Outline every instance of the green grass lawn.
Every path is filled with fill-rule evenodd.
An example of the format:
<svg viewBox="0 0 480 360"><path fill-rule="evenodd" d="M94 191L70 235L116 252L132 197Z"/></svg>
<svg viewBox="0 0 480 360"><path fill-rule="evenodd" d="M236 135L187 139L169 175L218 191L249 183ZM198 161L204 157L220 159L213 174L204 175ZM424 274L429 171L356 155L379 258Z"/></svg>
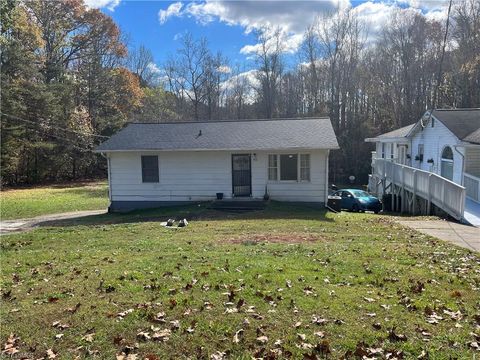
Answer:
<svg viewBox="0 0 480 360"><path fill-rule="evenodd" d="M106 208L108 205L108 186L106 182L97 182L95 183L84 183L61 186L63 185L31 188L6 190L1 192L0 213L2 220L34 217L39 215L84 210L92 210Z"/></svg>
<svg viewBox="0 0 480 360"><path fill-rule="evenodd" d="M385 216L347 213L333 214L298 206L271 203L266 210L241 214L217 212L196 206L118 215L93 216L77 222L65 221L51 227L2 237L1 252L1 342L19 351L13 356L19 358L37 358L53 354L58 359L84 358L155 359L249 359L253 357L271 359L291 358L300 359L355 357L388 358L472 359L479 354L475 347L479 340L480 260L479 255L402 227ZM189 227L175 230L162 227L159 222L173 216L190 219Z"/></svg>

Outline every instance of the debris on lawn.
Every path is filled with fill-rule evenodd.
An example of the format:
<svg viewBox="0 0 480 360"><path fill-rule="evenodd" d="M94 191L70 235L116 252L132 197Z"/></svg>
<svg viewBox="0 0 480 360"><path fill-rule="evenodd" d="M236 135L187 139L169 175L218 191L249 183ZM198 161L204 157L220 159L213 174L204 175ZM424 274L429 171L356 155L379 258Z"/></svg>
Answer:
<svg viewBox="0 0 480 360"><path fill-rule="evenodd" d="M168 228L172 229L176 229L180 228L185 227L190 223L184 218L179 221L177 226L174 226L174 225L176 221L177 220L169 218L166 222L161 222L160 224L165 227Z"/></svg>
<svg viewBox="0 0 480 360"><path fill-rule="evenodd" d="M8 355L12 355L20 351L18 349L18 344L19 338L17 337L12 333L8 338L4 346L3 353Z"/></svg>

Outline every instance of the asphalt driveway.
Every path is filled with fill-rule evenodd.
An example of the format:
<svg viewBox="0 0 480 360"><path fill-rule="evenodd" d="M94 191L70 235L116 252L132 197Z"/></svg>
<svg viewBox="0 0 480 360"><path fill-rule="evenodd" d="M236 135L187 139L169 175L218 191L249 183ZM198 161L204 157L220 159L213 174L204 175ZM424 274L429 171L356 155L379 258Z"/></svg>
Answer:
<svg viewBox="0 0 480 360"><path fill-rule="evenodd" d="M44 215L32 218L24 219L8 220L0 221L0 235L2 235L16 232L27 231L44 223L52 221L78 218L87 216L104 214L108 211L104 209L102 210L93 210L70 212L65 213Z"/></svg>

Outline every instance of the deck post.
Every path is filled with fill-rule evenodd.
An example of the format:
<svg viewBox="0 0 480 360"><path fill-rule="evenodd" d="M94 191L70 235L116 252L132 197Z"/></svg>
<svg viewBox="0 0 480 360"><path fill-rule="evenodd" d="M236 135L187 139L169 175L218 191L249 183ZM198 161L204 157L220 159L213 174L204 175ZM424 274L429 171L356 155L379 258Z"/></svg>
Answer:
<svg viewBox="0 0 480 360"><path fill-rule="evenodd" d="M392 162L391 167L392 172L391 177L392 177L391 188L391 196L392 194L391 201L392 211L395 212L396 212L396 197L395 178L395 174L394 165Z"/></svg>
<svg viewBox="0 0 480 360"><path fill-rule="evenodd" d="M383 191L383 196L386 192L386 161L387 160L383 159L383 170L382 175Z"/></svg>
<svg viewBox="0 0 480 360"><path fill-rule="evenodd" d="M402 164L402 176L401 195L401 199L402 197L401 204L401 213L404 213L405 211L406 198L405 197L405 168Z"/></svg>
<svg viewBox="0 0 480 360"><path fill-rule="evenodd" d="M432 174L429 174L428 179L428 195L427 204L426 215L430 215L431 213L431 200L432 196L431 191L431 178Z"/></svg>
<svg viewBox="0 0 480 360"><path fill-rule="evenodd" d="M442 192L441 199L442 205L442 209L445 209L445 182L442 182L442 190L441 194Z"/></svg>
<svg viewBox="0 0 480 360"><path fill-rule="evenodd" d="M416 215L417 197L416 193L417 189L417 172L415 169L413 172L413 197L412 214L415 215Z"/></svg>

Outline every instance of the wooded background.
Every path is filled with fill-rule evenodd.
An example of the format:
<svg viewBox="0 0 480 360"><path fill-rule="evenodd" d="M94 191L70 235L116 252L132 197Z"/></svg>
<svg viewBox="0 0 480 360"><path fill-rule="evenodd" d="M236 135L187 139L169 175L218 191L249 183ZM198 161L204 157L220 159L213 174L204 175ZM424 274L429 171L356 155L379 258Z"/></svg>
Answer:
<svg viewBox="0 0 480 360"><path fill-rule="evenodd" d="M81 0L56 1L22 0L1 0L1 177L3 186L106 177L106 159L90 151L130 121L195 121L202 120L330 116L342 150L332 152L331 163L333 180L342 183L352 174L364 182L369 171L371 145L364 143L364 138L416 122L424 111L433 107L480 107L480 0L468 0L453 4L448 35L444 43L446 22L429 21L419 13L397 11L377 36L369 36L366 27L351 9L319 18L306 29L302 46L294 61L286 56L282 31L272 28L265 28L257 32L258 50L255 56L255 67L246 69L245 64L231 64L223 54L210 51L208 40L185 34L180 47L157 71L152 65L156 62L146 44L131 44L110 17L95 9L87 9Z"/></svg>

